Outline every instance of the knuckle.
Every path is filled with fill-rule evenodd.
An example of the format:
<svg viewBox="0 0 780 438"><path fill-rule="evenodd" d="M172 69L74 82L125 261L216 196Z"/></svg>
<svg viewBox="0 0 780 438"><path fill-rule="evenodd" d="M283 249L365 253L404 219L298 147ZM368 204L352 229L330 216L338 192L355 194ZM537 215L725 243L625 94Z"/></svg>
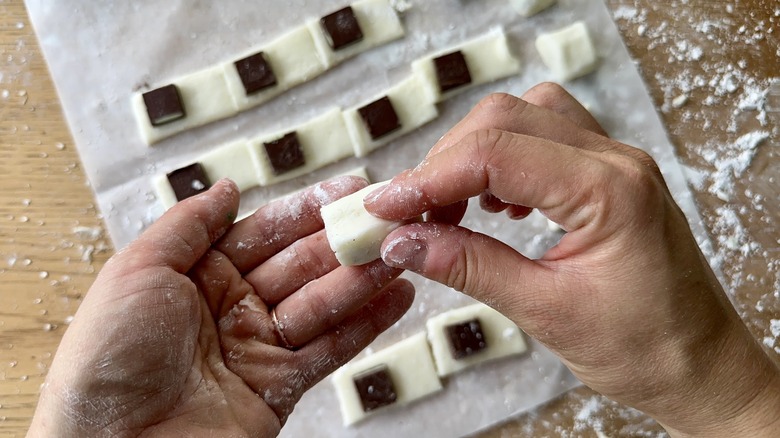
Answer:
<svg viewBox="0 0 780 438"><path fill-rule="evenodd" d="M460 292L466 291L469 283L472 270L472 266L468 266L472 263L463 245L459 250L455 258L452 269L448 272L446 282L452 288Z"/></svg>
<svg viewBox="0 0 780 438"><path fill-rule="evenodd" d="M543 82L533 87L523 96L527 101L539 106L548 108L552 106L563 98L567 98L571 95L560 85L552 82Z"/></svg>
<svg viewBox="0 0 780 438"><path fill-rule="evenodd" d="M636 160L641 164L650 170L655 175L661 175L660 169L657 164L655 160L646 152L640 149L632 148L632 151Z"/></svg>
<svg viewBox="0 0 780 438"><path fill-rule="evenodd" d="M378 261L368 265L362 275L362 281L366 284L371 286L376 289L381 289L391 280L401 272L396 269L388 266L380 261Z"/></svg>
<svg viewBox="0 0 780 438"><path fill-rule="evenodd" d="M620 192L631 197L631 203L638 206L643 206L647 208L659 207L664 199L663 190L660 184L660 172L655 170L642 161L647 160L655 165L651 157L642 151L637 150L637 152L643 154L646 158L642 160L636 157L621 156L614 160L613 159L614 171L605 177L611 180L608 184L622 188Z"/></svg>
<svg viewBox="0 0 780 438"><path fill-rule="evenodd" d="M640 160L635 158L626 158L618 160L618 170L623 179L634 188L643 191L656 187L656 178Z"/></svg>
<svg viewBox="0 0 780 438"><path fill-rule="evenodd" d="M514 111L520 107L527 105L524 101L512 95L505 93L492 93L480 101L477 106L478 112L482 113L488 116L494 117L497 115L503 115Z"/></svg>
<svg viewBox="0 0 780 438"><path fill-rule="evenodd" d="M495 289L497 285L491 284L490 280L492 276L487 275L483 267L490 265L489 261L483 264L483 257L489 257L489 255L481 252L474 246L480 239L479 235L475 233L468 233L463 236L457 249L453 254L451 263L452 269L449 270L446 281L449 286L458 291L481 296L486 291Z"/></svg>
<svg viewBox="0 0 780 438"><path fill-rule="evenodd" d="M479 130L474 132L470 143L474 148L474 154L481 159L483 164L490 162L493 156L498 152L505 150L512 142L512 135L505 131L490 129L485 130Z"/></svg>
<svg viewBox="0 0 780 438"><path fill-rule="evenodd" d="M317 250L311 246L308 240L299 240L292 245L291 249L294 255L295 264L297 265L302 275L302 279L307 282L317 278L330 266L330 263L322 257Z"/></svg>

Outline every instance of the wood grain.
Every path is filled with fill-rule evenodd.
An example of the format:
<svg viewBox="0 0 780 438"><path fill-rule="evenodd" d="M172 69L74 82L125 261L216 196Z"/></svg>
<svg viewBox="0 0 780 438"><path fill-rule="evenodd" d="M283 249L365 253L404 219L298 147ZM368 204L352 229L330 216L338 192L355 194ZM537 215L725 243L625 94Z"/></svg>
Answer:
<svg viewBox="0 0 780 438"><path fill-rule="evenodd" d="M59 106L58 99L21 0L0 1L0 213L0 436L24 436L29 423L43 379L60 339L81 298L112 251ZM780 319L780 298L770 297L780 283L777 260L780 250L777 233L780 202L780 162L772 145L778 145L776 113L769 112L764 127L748 113L734 131L727 124L711 122L733 120L739 94L723 97L717 105L706 105L707 86L692 91L684 108L670 108L669 78L684 75L708 75L705 59L739 67L762 81L780 72L777 38L777 3L770 0L737 1L691 0L687 2L648 0L607 0L608 5L617 13L620 30L644 75L653 99L662 114L683 163L713 171L694 146L707 143L729 145L751 128L776 132L758 152L746 174L738 180L734 198L725 203L701 187L694 196L722 257L722 268L729 278L743 278L733 289L733 299L758 339L769 336L769 320ZM485 437L524 436L597 436L597 429L608 436L631 436L662 431L652 420L582 388L487 433ZM736 218L759 248L743 256L741 246L734 249L719 247L717 237L729 232L721 223L723 207L736 212ZM702 48L705 56L699 60L669 61L679 41L649 36L648 31L678 26L682 35ZM730 22L728 29L739 29L742 22L749 33L763 25L763 37L750 44L739 44L717 30L708 34L685 28L708 20L714 23ZM597 403L599 407L586 425L576 419L590 404ZM634 9L647 14L641 21L625 18ZM764 211L755 211L756 195L765 198Z"/></svg>

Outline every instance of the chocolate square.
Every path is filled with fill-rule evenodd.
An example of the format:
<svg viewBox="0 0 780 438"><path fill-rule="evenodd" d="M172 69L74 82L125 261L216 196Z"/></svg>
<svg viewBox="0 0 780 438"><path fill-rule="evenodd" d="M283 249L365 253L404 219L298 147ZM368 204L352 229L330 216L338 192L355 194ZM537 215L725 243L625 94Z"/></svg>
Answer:
<svg viewBox="0 0 780 438"><path fill-rule="evenodd" d="M386 96L358 109L358 112L362 118L373 140L377 139L392 132L401 127L397 114L389 98Z"/></svg>
<svg viewBox="0 0 780 438"><path fill-rule="evenodd" d="M168 180L175 194L178 201L181 201L192 196L202 193L209 189L211 184L203 168L200 163L195 163L167 174Z"/></svg>
<svg viewBox="0 0 780 438"><path fill-rule="evenodd" d="M446 326L445 329L448 336L452 356L456 359L462 359L472 355L486 348L487 344L478 319L475 319L452 325Z"/></svg>
<svg viewBox="0 0 780 438"><path fill-rule="evenodd" d="M333 50L338 50L344 47L362 40L363 34L352 8L348 6L342 9L321 18L320 22L329 43Z"/></svg>
<svg viewBox="0 0 780 438"><path fill-rule="evenodd" d="M354 376L353 378L364 412L368 412L392 404L397 400L397 396L392 379L389 373L386 365L380 365Z"/></svg>
<svg viewBox="0 0 780 438"><path fill-rule="evenodd" d="M292 132L285 135L281 138L264 144L265 149L273 168L274 173L278 175L304 165L305 159L295 132Z"/></svg>
<svg viewBox="0 0 780 438"><path fill-rule="evenodd" d="M263 51L237 61L234 64L245 90L247 95L255 93L276 84L277 80L272 68L266 59Z"/></svg>
<svg viewBox="0 0 780 438"><path fill-rule="evenodd" d="M457 51L452 53L438 57L433 60L441 92L443 92L468 84L472 81L468 66L464 57L461 51Z"/></svg>
<svg viewBox="0 0 780 438"><path fill-rule="evenodd" d="M159 126L185 117L186 115L178 89L173 83L166 86L147 92L142 95L150 122L152 126Z"/></svg>

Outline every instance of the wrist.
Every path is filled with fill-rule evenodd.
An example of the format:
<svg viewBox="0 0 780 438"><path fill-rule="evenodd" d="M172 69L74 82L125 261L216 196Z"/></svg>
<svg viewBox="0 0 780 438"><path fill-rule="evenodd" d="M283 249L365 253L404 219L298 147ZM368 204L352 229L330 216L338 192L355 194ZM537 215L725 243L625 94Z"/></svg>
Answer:
<svg viewBox="0 0 780 438"><path fill-rule="evenodd" d="M654 417L665 427L672 437L721 437L748 436L756 438L777 436L780 429L780 371L751 336L735 313L728 323L736 325L722 341L712 347L704 360L696 361L701 368L696 379L689 379L689 386L681 385L680 397L668 404L673 409L663 409Z"/></svg>
<svg viewBox="0 0 780 438"><path fill-rule="evenodd" d="M674 425L661 423L673 438L700 437L716 438L721 437L748 436L754 438L776 438L780 432L780 418L778 414L780 410L780 378L775 377L769 382L750 400L739 411L728 417L715 420L711 425L705 426L701 425L677 429Z"/></svg>

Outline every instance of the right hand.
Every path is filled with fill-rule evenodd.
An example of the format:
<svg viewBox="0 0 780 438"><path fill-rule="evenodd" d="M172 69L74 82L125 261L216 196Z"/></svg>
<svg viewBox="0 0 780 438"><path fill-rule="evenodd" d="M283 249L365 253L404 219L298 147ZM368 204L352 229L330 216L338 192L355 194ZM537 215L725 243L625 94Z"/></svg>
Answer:
<svg viewBox="0 0 780 438"><path fill-rule="evenodd" d="M391 233L383 244L383 260L391 266L407 269L464 292L498 309L531 335L551 348L584 383L609 397L648 412L675 436L777 436L780 407L780 373L741 322L699 250L684 215L674 201L654 160L646 153L608 138L597 122L577 101L557 85L543 83L519 98L498 94L487 98L440 140L422 164L397 176L389 185L366 198L366 208L376 216L393 220L407 219L428 212L435 221L404 226ZM534 261L495 239L442 221L459 222L465 209L464 201L480 195L482 208L494 212L506 210L511 219L522 218L535 208L568 231L559 244Z"/></svg>

